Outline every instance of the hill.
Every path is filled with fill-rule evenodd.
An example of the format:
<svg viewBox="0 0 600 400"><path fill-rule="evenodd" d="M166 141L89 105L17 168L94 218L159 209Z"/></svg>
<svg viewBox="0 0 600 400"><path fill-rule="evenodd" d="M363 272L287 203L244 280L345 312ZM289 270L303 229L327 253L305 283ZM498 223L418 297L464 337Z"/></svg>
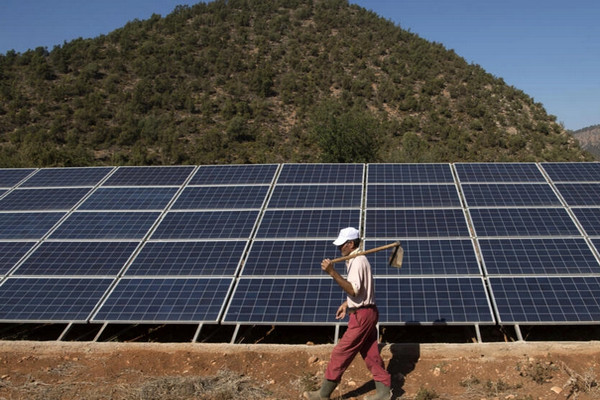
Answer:
<svg viewBox="0 0 600 400"><path fill-rule="evenodd" d="M575 131L571 131L569 132L573 137L577 139L583 149L589 152L594 155L596 159L600 159L600 125L594 125Z"/></svg>
<svg viewBox="0 0 600 400"><path fill-rule="evenodd" d="M591 159L544 108L532 98L437 43L431 43L366 10L342 0L221 0L191 6L180 6L164 18L156 14L144 21L136 20L108 34L92 39L78 39L52 49L40 48L23 53L9 52L0 56L0 167L301 162L583 161Z"/></svg>

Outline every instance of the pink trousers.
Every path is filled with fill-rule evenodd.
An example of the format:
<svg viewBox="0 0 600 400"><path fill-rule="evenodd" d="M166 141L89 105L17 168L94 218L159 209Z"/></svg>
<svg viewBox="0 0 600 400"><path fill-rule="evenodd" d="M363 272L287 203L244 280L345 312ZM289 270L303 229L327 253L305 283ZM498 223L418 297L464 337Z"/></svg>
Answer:
<svg viewBox="0 0 600 400"><path fill-rule="evenodd" d="M391 377L384 367L383 361L380 355L378 346L376 325L378 321L379 314L376 308L363 308L350 315L348 326L346 331L338 343L334 348L325 374L325 378L331 381L339 382L343 374L359 351L375 381L379 381L389 387L391 386Z"/></svg>

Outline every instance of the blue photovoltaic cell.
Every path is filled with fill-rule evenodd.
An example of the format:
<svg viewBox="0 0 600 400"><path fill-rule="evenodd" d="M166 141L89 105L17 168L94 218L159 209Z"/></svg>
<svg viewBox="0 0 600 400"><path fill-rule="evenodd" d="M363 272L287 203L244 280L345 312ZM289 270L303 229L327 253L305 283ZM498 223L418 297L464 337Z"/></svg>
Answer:
<svg viewBox="0 0 600 400"><path fill-rule="evenodd" d="M321 261L326 258L335 258L340 256L339 250L333 245L331 240L281 240L279 241L254 241L245 261L241 276L317 276L321 277L325 276L321 268ZM344 264L340 262L338 272L345 272Z"/></svg>
<svg viewBox="0 0 600 400"><path fill-rule="evenodd" d="M541 163L541 165L551 179L555 182L588 182L595 181L600 182L600 163L596 162L583 162L579 163L575 162L565 162L563 163Z"/></svg>
<svg viewBox="0 0 600 400"><path fill-rule="evenodd" d="M76 212L71 215L49 236L53 239L140 239L144 237L160 215L160 212Z"/></svg>
<svg viewBox="0 0 600 400"><path fill-rule="evenodd" d="M400 241L404 251L402 267L396 268L389 265L389 257L393 254L393 249L381 251L367 255L371 265L373 274L377 276L396 276L401 275L406 276L429 275L480 275L481 273L473 244L470 239L445 239L443 240L406 240ZM393 241L373 240L365 240L365 250L393 243Z"/></svg>
<svg viewBox="0 0 600 400"><path fill-rule="evenodd" d="M360 209L342 210L333 210L267 210L264 214L261 222L256 234L256 238L330 238L335 239L342 228L353 226L360 230Z"/></svg>
<svg viewBox="0 0 600 400"><path fill-rule="evenodd" d="M456 163L455 167L459 180L463 183L470 182L545 182L544 176L535 163Z"/></svg>
<svg viewBox="0 0 600 400"><path fill-rule="evenodd" d="M262 185L260 186L214 186L186 187L171 209L183 210L202 209L260 209L264 202L270 186Z"/></svg>
<svg viewBox="0 0 600 400"><path fill-rule="evenodd" d="M255 165L220 165L200 166L190 181L189 185L210 185L261 184L271 184L278 167L276 164L257 164Z"/></svg>
<svg viewBox="0 0 600 400"><path fill-rule="evenodd" d="M379 322L389 324L461 324L472 323L493 324L494 320L484 284L481 277L425 277L421 278L375 278L376 301L380 316Z"/></svg>
<svg viewBox="0 0 600 400"><path fill-rule="evenodd" d="M89 188L66 188L62 189L16 189L4 197L0 202L0 210L9 211L17 211L21 210L25 211L62 210L69 210L79 202L90 190Z"/></svg>
<svg viewBox="0 0 600 400"><path fill-rule="evenodd" d="M557 196L550 186L546 184L462 184L462 190L468 207L488 207L511 206L560 206L561 203Z"/></svg>
<svg viewBox="0 0 600 400"><path fill-rule="evenodd" d="M276 185L268 205L268 208L360 208L362 199L362 185L352 185Z"/></svg>
<svg viewBox="0 0 600 400"><path fill-rule="evenodd" d="M470 237L469 232L462 209L437 209L433 210L425 209L410 210L386 209L373 209L367 210L365 237L390 238L412 238L461 237Z"/></svg>
<svg viewBox="0 0 600 400"><path fill-rule="evenodd" d="M568 206L600 206L600 183L566 183L560 184L559 182L556 187L566 202Z"/></svg>
<svg viewBox="0 0 600 400"><path fill-rule="evenodd" d="M572 210L578 220L584 229L588 236L600 236L600 208L573 208Z"/></svg>
<svg viewBox="0 0 600 400"><path fill-rule="evenodd" d="M0 275L4 275L8 273L14 266L36 243L34 242L0 242Z"/></svg>
<svg viewBox="0 0 600 400"><path fill-rule="evenodd" d="M246 239L250 237L260 211L198 211L196 212L169 212L160 223L151 239Z"/></svg>
<svg viewBox="0 0 600 400"><path fill-rule="evenodd" d="M362 183L363 179L363 164L283 164L277 183L282 184L287 183L291 184L298 183Z"/></svg>
<svg viewBox="0 0 600 400"><path fill-rule="evenodd" d="M138 242L43 242L19 267L13 274L17 275L38 276L42 275L59 276L104 276L117 275L137 247Z"/></svg>
<svg viewBox="0 0 600 400"><path fill-rule="evenodd" d="M125 276L234 276L242 257L247 241L215 241L189 242L147 242L126 272Z"/></svg>
<svg viewBox="0 0 600 400"><path fill-rule="evenodd" d="M30 212L26 213L0 213L0 239L40 239L66 214L61 212L50 212L46 213L38 212Z"/></svg>
<svg viewBox="0 0 600 400"><path fill-rule="evenodd" d="M73 278L8 278L0 287L0 321L40 321L63 322L85 322L113 281L113 279Z"/></svg>
<svg viewBox="0 0 600 400"><path fill-rule="evenodd" d="M133 188L98 188L77 210L162 210L167 206L177 191L177 188L163 187L155 188L139 187Z"/></svg>
<svg viewBox="0 0 600 400"><path fill-rule="evenodd" d="M580 277L490 277L489 281L500 319L499 322L506 323L596 323L600 322L600 277L596 276Z"/></svg>
<svg viewBox="0 0 600 400"><path fill-rule="evenodd" d="M449 164L368 164L368 184L379 183L454 183L453 175Z"/></svg>
<svg viewBox="0 0 600 400"><path fill-rule="evenodd" d="M583 238L534 238L532 239L483 239L479 241L485 267L489 275L552 275L561 274L565 275L578 274L600 274L600 266L590 248Z"/></svg>
<svg viewBox="0 0 600 400"><path fill-rule="evenodd" d="M190 166L147 166L145 167L119 167L103 184L103 186L181 186L196 167Z"/></svg>
<svg viewBox="0 0 600 400"><path fill-rule="evenodd" d="M344 293L332 279L328 278L241 278L238 283L228 307L223 321L227 323L243 323L266 324L276 323L285 324L291 323L314 324L334 324L338 322L335 318L336 311L345 299Z"/></svg>
<svg viewBox="0 0 600 400"><path fill-rule="evenodd" d="M35 169L0 169L0 187L9 188L13 187L25 178L35 171Z"/></svg>
<svg viewBox="0 0 600 400"><path fill-rule="evenodd" d="M565 209L559 208L524 208L490 209L479 209L475 208L470 210L471 216L476 234L480 237L529 236L561 236L580 235L576 226Z"/></svg>
<svg viewBox="0 0 600 400"><path fill-rule="evenodd" d="M369 185L367 189L367 208L409 208L432 207L460 207L461 204L456 186L452 185Z"/></svg>
<svg viewBox="0 0 600 400"><path fill-rule="evenodd" d="M85 186L96 186L114 167L85 167L83 168L51 168L38 170L35 174L25 181L21 186L24 187L62 187Z"/></svg>
<svg viewBox="0 0 600 400"><path fill-rule="evenodd" d="M190 278L186 279L166 278L122 278L118 283L98 312L93 318L94 321L147 322L217 322L223 309L233 278Z"/></svg>

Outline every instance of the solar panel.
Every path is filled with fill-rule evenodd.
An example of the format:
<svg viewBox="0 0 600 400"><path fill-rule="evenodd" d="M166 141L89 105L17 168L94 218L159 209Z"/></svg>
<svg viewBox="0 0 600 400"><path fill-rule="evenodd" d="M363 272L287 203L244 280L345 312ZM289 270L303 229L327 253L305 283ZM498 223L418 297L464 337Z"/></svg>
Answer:
<svg viewBox="0 0 600 400"><path fill-rule="evenodd" d="M479 209L475 208L470 210L471 216L476 234L480 237L500 237L511 236L515 237L530 236L565 236L580 235L576 226L565 209L559 208L531 208Z"/></svg>
<svg viewBox="0 0 600 400"><path fill-rule="evenodd" d="M36 170L34 169L0 169L0 187L10 188L16 185Z"/></svg>
<svg viewBox="0 0 600 400"><path fill-rule="evenodd" d="M476 182L480 183L487 182L545 182L545 178L535 163L455 163L455 167L458 177L461 182Z"/></svg>
<svg viewBox="0 0 600 400"><path fill-rule="evenodd" d="M514 206L560 206L561 202L550 186L546 184L462 184L462 190L468 207L491 207Z"/></svg>
<svg viewBox="0 0 600 400"><path fill-rule="evenodd" d="M217 322L223 309L225 300L232 284L233 278L227 278L122 278L117 284L92 320L96 321L147 322Z"/></svg>
<svg viewBox="0 0 600 400"><path fill-rule="evenodd" d="M596 276L576 277L538 277L493 277L489 279L500 322L507 323L527 323L531 324L544 323L600 323L600 277Z"/></svg>
<svg viewBox="0 0 600 400"><path fill-rule="evenodd" d="M0 213L0 239L39 239L46 235L50 230L65 214L61 212L16 212L12 213Z"/></svg>
<svg viewBox="0 0 600 400"><path fill-rule="evenodd" d="M452 185L369 185L367 191L367 207L372 208L408 208L431 207L460 207L461 204L456 186Z"/></svg>
<svg viewBox="0 0 600 400"><path fill-rule="evenodd" d="M265 201L265 199L269 190L269 186L264 185L258 186L216 186L186 187L171 209L183 210L202 209L260 209Z"/></svg>
<svg viewBox="0 0 600 400"><path fill-rule="evenodd" d="M465 324L469 323L482 324L493 324L494 320L491 307L482 278L478 277L414 277L410 278L375 278L376 301L380 316L378 322L392 325L397 324Z"/></svg>
<svg viewBox="0 0 600 400"><path fill-rule="evenodd" d="M36 243L34 242L0 242L0 275L6 275L16 264Z"/></svg>
<svg viewBox="0 0 600 400"><path fill-rule="evenodd" d="M19 267L13 274L20 276L39 276L43 275L54 276L116 276L123 267L138 246L137 242L47 242L41 244Z"/></svg>
<svg viewBox="0 0 600 400"><path fill-rule="evenodd" d="M103 187L98 189L83 203L78 208L78 210L162 210L167 206L177 191L177 188L165 187L150 188L148 187L139 187L129 188L125 187L113 188L105 188Z"/></svg>
<svg viewBox="0 0 600 400"><path fill-rule="evenodd" d="M159 216L160 212L75 212L68 217L49 237L53 239L142 239L148 232Z"/></svg>
<svg viewBox="0 0 600 400"><path fill-rule="evenodd" d="M144 167L119 167L103 184L103 186L178 186L182 185L193 171L195 167L191 166L146 166Z"/></svg>
<svg viewBox="0 0 600 400"><path fill-rule="evenodd" d="M277 185L276 185L268 205L269 208L360 208L362 199L362 185Z"/></svg>
<svg viewBox="0 0 600 400"><path fill-rule="evenodd" d="M579 163L567 162L559 162L557 163L541 163L541 165L551 179L555 182L590 182L595 181L600 182L600 163L594 162L583 162Z"/></svg>
<svg viewBox="0 0 600 400"><path fill-rule="evenodd" d="M337 309L345 299L343 292L333 280L329 278L241 278L238 283L223 319L223 323L282 324L336 324L335 314Z"/></svg>
<svg viewBox="0 0 600 400"><path fill-rule="evenodd" d="M279 177L277 181L280 184L285 183L289 184L310 183L362 183L364 166L361 164L283 164Z"/></svg>
<svg viewBox="0 0 600 400"><path fill-rule="evenodd" d="M152 239L248 239L251 235L260 211L234 211L206 211L184 212L168 212L152 236Z"/></svg>
<svg viewBox="0 0 600 400"><path fill-rule="evenodd" d="M251 184L270 184L273 180L278 168L278 164L264 164L262 165L220 165L200 166L190 181L189 185L231 185L242 184L246 185Z"/></svg>
<svg viewBox="0 0 600 400"><path fill-rule="evenodd" d="M41 169L23 183L20 187L63 187L86 186L96 186L106 175L112 171L113 167L85 167L83 168L53 168Z"/></svg>
<svg viewBox="0 0 600 400"><path fill-rule="evenodd" d="M8 278L0 287L0 321L10 322L15 321L46 322L85 322L93 310L111 284L114 279L76 278L48 278Z"/></svg>
<svg viewBox="0 0 600 400"><path fill-rule="evenodd" d="M367 255L371 265L374 276L386 276L451 275L480 275L481 273L473 244L470 239L417 240L402 240L401 244L404 250L403 263L400 269L389 266L389 257L394 253L392 249L378 252ZM365 240L364 246L366 250L389 244L393 241L375 240Z"/></svg>
<svg viewBox="0 0 600 400"><path fill-rule="evenodd" d="M341 210L334 209L330 210L267 210L264 214L262 220L256 233L256 238L330 238L335 239L342 228L350 226L360 228L360 217L361 213L359 209Z"/></svg>
<svg viewBox="0 0 600 400"><path fill-rule="evenodd" d="M566 183L560 184L559 182L556 187L567 204L569 206L600 206L600 183Z"/></svg>
<svg viewBox="0 0 600 400"><path fill-rule="evenodd" d="M454 183L453 175L449 164L368 164L368 184L379 183Z"/></svg>
<svg viewBox="0 0 600 400"><path fill-rule="evenodd" d="M16 189L6 195L0 202L0 210L7 211L33 211L56 210L68 210L75 206L89 191L89 188L66 188L62 189Z"/></svg>
<svg viewBox="0 0 600 400"><path fill-rule="evenodd" d="M147 242L136 257L125 273L126 276L234 276L244 253L247 241L204 241L202 242Z"/></svg>
<svg viewBox="0 0 600 400"><path fill-rule="evenodd" d="M600 236L600 208L573 208L572 210L578 220L587 234L587 235L592 236Z"/></svg>
<svg viewBox="0 0 600 400"><path fill-rule="evenodd" d="M365 236L373 238L391 238L395 239L404 238L431 238L454 237L470 237L469 232L462 209L418 209L414 210L392 209L369 209L366 214L366 223Z"/></svg>
<svg viewBox="0 0 600 400"><path fill-rule="evenodd" d="M527 238L525 239L480 239L479 243L485 267L489 275L552 275L563 274L567 275L576 274L600 274L600 265L586 242L583 238Z"/></svg>
<svg viewBox="0 0 600 400"><path fill-rule="evenodd" d="M600 163L544 163L356 164L295 164L18 169L0 169L0 318L0 322L85 322L160 323L339 324L334 312L345 299L344 291L319 267L322 259L341 255L332 242L341 228L352 226L363 230L366 250L401 239L404 250L403 266L399 269L387 265L392 249L367 255L373 269L381 324L494 324L498 316L501 323L600 323L598 287L600 276ZM335 266L345 276L344 262Z"/></svg>
<svg viewBox="0 0 600 400"><path fill-rule="evenodd" d="M321 261L325 258L334 258L340 256L337 247L333 245L331 240L267 240L263 241L254 241L246 258L242 272L242 276L323 276L324 272L320 268Z"/></svg>

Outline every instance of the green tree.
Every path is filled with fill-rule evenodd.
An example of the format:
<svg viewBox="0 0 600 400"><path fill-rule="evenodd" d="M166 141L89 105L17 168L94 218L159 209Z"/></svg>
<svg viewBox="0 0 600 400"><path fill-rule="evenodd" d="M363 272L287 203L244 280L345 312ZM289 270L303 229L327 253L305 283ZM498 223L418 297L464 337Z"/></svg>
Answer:
<svg viewBox="0 0 600 400"><path fill-rule="evenodd" d="M317 107L311 119L311 130L317 141L321 150L321 157L323 162L357 162L361 163L376 162L378 158L382 125L378 118L368 111L354 107L346 110L341 104L333 101L326 101Z"/></svg>

